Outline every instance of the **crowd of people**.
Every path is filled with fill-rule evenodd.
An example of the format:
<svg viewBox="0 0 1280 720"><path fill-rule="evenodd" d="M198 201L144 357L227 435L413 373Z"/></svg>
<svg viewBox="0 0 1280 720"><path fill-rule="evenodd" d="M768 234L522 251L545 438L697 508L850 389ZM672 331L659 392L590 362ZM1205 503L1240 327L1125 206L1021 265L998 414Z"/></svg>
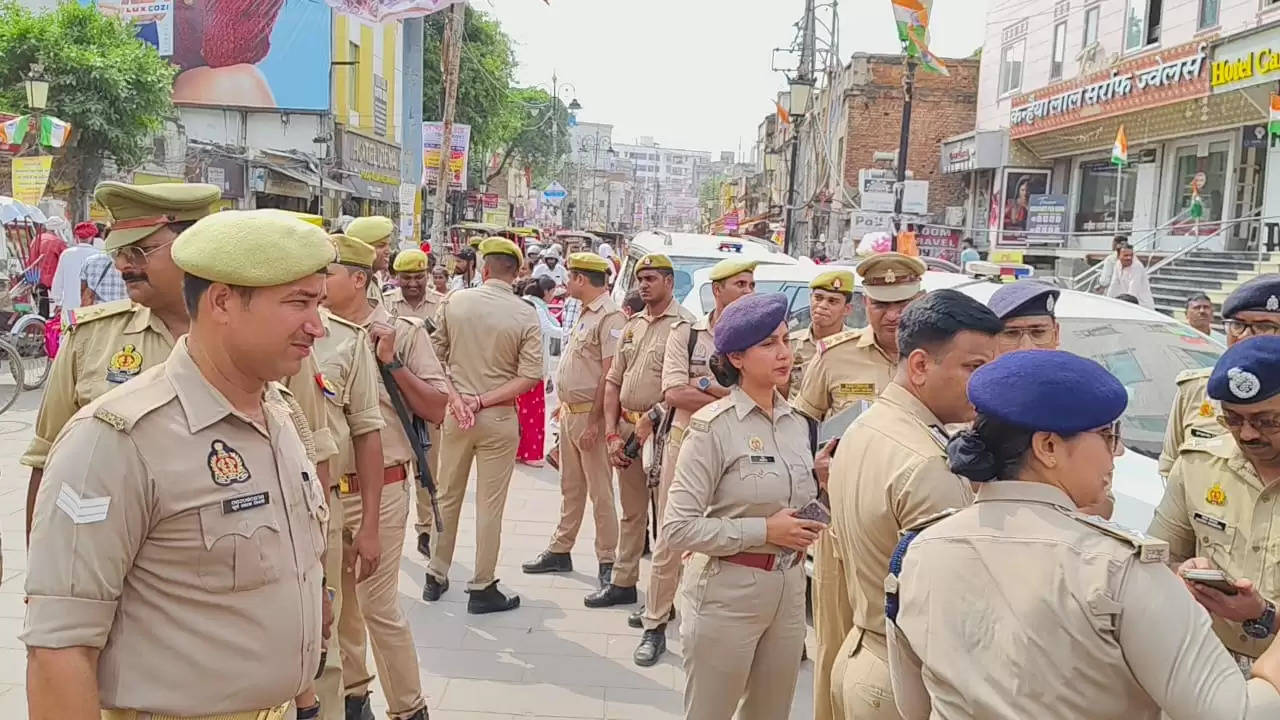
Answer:
<svg viewBox="0 0 1280 720"><path fill-rule="evenodd" d="M1228 349L1214 367L1182 374L1159 468L1168 485L1147 535L1109 523L1129 391L1098 363L1058 350L1057 288L1029 279L1000 287L985 305L956 290L923 291L924 262L901 253L874 254L851 271L833 268L810 283L810 327L789 333L787 296L755 293L755 262L730 257L709 269L714 310L697 318L674 297L675 266L661 253L636 259L624 308L609 291L621 271L612 249L567 253L487 237L439 262L421 249L392 250L393 221L379 216L345 219L326 232L311 217L274 210L211 212L220 190L207 184L100 185L95 197L114 217L103 248L121 275L128 299L72 309L24 463L30 467L26 643L30 715L37 719L372 720L370 691L377 680L393 720L428 718L413 638L397 588L411 506L419 551L429 559L421 597L431 604L448 593L467 485L475 482L475 553L466 606L470 614L518 611L521 600L495 577L508 490L516 462L543 462L548 394L554 394L562 511L545 549L522 565L527 574L567 572L589 499L594 521L597 588L582 599L587 608L640 605L625 621L643 631L632 660L648 667L665 654L667 626L679 616L688 719L789 717L806 640L806 556L812 553L815 718L1264 718L1280 713L1274 489L1280 466L1280 275L1262 275L1236 289L1223 306ZM651 520L658 529L647 576L641 570ZM867 327L846 327L855 302L863 303Z"/></svg>

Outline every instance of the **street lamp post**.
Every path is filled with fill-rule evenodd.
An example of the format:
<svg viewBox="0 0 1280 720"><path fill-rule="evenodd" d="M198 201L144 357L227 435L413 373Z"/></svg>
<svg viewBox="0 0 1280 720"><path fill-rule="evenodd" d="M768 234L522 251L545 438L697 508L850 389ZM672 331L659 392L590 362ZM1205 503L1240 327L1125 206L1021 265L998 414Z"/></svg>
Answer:
<svg viewBox="0 0 1280 720"><path fill-rule="evenodd" d="M799 130L808 108L809 100L816 81L811 78L797 77L790 81L789 111L793 119L791 143L790 165L785 205L786 211L784 226L784 253L789 254L794 245L793 235L796 204L794 196L799 156L800 135Z"/></svg>
<svg viewBox="0 0 1280 720"><path fill-rule="evenodd" d="M605 138L602 144L598 128L595 135L582 138L579 144L579 148L583 153L592 152L591 178L592 182L589 198L590 210L590 218L593 222L596 217L596 209L594 198L598 181L599 163L599 152L602 147L606 149L608 153L616 154L609 139ZM581 190L581 182L578 189Z"/></svg>
<svg viewBox="0 0 1280 720"><path fill-rule="evenodd" d="M24 145L29 148L34 148L35 154L40 155L42 151L39 142L42 114L47 106L49 84L43 73L43 67L38 64L31 64L29 73L24 76L24 86L30 118L28 122L28 138L24 139Z"/></svg>
<svg viewBox="0 0 1280 720"><path fill-rule="evenodd" d="M329 105L322 117L323 126L319 135L312 141L323 145L323 153L318 160L319 178L317 213L321 218L325 216L324 198L326 166L331 146L334 139L334 130L332 120L332 116L334 72L334 67L353 67L359 65L358 60L346 60L342 61L331 61L329 65L328 77L330 94Z"/></svg>

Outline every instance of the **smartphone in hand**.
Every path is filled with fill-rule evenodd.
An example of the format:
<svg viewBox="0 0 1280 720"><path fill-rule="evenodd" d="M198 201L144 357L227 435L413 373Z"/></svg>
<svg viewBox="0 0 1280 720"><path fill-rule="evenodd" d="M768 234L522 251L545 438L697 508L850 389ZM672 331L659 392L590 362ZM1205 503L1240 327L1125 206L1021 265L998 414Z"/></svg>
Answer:
<svg viewBox="0 0 1280 720"><path fill-rule="evenodd" d="M1212 588L1226 595L1234 596L1239 592L1232 579L1220 570L1188 569L1182 572L1182 576L1185 580Z"/></svg>
<svg viewBox="0 0 1280 720"><path fill-rule="evenodd" d="M830 509L820 500L814 499L801 508L795 513L795 517L802 519L816 521L826 525L830 525L831 519Z"/></svg>

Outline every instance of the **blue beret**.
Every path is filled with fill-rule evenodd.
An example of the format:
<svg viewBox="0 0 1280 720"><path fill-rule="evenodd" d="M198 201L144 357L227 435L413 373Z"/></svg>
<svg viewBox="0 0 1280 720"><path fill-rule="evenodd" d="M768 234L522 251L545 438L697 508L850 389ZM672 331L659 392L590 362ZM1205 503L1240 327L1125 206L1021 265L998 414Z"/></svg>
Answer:
<svg viewBox="0 0 1280 720"><path fill-rule="evenodd" d="M1255 336L1233 344L1219 359L1210 377L1207 390L1209 397L1220 402L1245 405L1262 402L1280 393L1280 336Z"/></svg>
<svg viewBox="0 0 1280 720"><path fill-rule="evenodd" d="M989 299L988 306L1001 320L1030 316L1044 316L1055 317L1054 309L1060 295L1060 289L1041 281L1025 279L1000 287Z"/></svg>
<svg viewBox="0 0 1280 720"><path fill-rule="evenodd" d="M1280 313L1280 274L1271 273L1258 276L1241 285L1227 297L1222 306L1222 314L1224 318L1231 318L1237 313L1243 311L1260 311Z"/></svg>
<svg viewBox="0 0 1280 720"><path fill-rule="evenodd" d="M1128 403L1127 392L1122 383L1097 362L1065 351L1047 350L1025 350L1005 354L974 372L968 383L968 398L979 413L1028 430L1072 434L1106 426L1120 417Z"/></svg>
<svg viewBox="0 0 1280 720"><path fill-rule="evenodd" d="M743 351L759 343L771 335L786 318L789 304L787 296L780 293L745 295L727 306L714 327L714 341L717 352L724 354Z"/></svg>

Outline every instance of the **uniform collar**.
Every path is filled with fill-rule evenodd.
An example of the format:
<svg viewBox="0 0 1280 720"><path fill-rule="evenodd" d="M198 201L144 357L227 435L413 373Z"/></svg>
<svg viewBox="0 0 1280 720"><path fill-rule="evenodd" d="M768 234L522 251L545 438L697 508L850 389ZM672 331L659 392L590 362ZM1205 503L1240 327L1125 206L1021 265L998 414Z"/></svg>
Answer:
<svg viewBox="0 0 1280 720"><path fill-rule="evenodd" d="M598 296L588 303L583 304L585 308L593 312L598 310L603 307L610 297L608 292L601 292Z"/></svg>
<svg viewBox="0 0 1280 720"><path fill-rule="evenodd" d="M656 316L650 316L648 306L641 314L649 323L666 316L674 316L678 315L678 309L679 305L673 296L663 311Z"/></svg>
<svg viewBox="0 0 1280 720"><path fill-rule="evenodd" d="M182 407L191 433L196 433L213 425L229 415L235 415L261 431L261 427L234 410L225 396L206 379L194 362L189 352L186 335L179 339L165 364L165 372L173 387Z"/></svg>
<svg viewBox="0 0 1280 720"><path fill-rule="evenodd" d="M371 313L360 326L367 329L373 322L380 322L386 324L391 323L392 317L382 304L374 307Z"/></svg>
<svg viewBox="0 0 1280 720"><path fill-rule="evenodd" d="M881 394L880 398L907 411L924 425L942 427L941 423L933 412L928 408L914 395L895 381L891 381Z"/></svg>
<svg viewBox="0 0 1280 720"><path fill-rule="evenodd" d="M156 331L172 343L173 339L169 331L149 307L134 302L133 306L134 312L123 330L124 334L136 334L144 332L149 329Z"/></svg>
<svg viewBox="0 0 1280 720"><path fill-rule="evenodd" d="M500 279L492 278L484 281L483 286L495 286L506 290L509 292L513 292L513 288L512 284Z"/></svg>
<svg viewBox="0 0 1280 720"><path fill-rule="evenodd" d="M736 384L730 390L729 398L733 404L733 407L739 421L743 420L754 410L764 413L763 409L759 407L755 401ZM773 413L771 419L775 424L780 418L793 413L792 409L783 396L775 390Z"/></svg>
<svg viewBox="0 0 1280 720"><path fill-rule="evenodd" d="M1077 511L1076 505L1066 493L1060 488L1042 483L1034 482L996 480L982 484L978 490L975 502L979 503L997 501L1017 501L1038 503L1056 506L1071 511Z"/></svg>
<svg viewBox="0 0 1280 720"><path fill-rule="evenodd" d="M710 331L713 329L714 325L712 321L712 316L716 313L713 311L697 319L692 325L692 329L698 331Z"/></svg>
<svg viewBox="0 0 1280 720"><path fill-rule="evenodd" d="M886 359L892 361L891 357L876 341L873 327L869 325L857 331L860 333L857 342L857 347L864 348L869 347L873 347Z"/></svg>

